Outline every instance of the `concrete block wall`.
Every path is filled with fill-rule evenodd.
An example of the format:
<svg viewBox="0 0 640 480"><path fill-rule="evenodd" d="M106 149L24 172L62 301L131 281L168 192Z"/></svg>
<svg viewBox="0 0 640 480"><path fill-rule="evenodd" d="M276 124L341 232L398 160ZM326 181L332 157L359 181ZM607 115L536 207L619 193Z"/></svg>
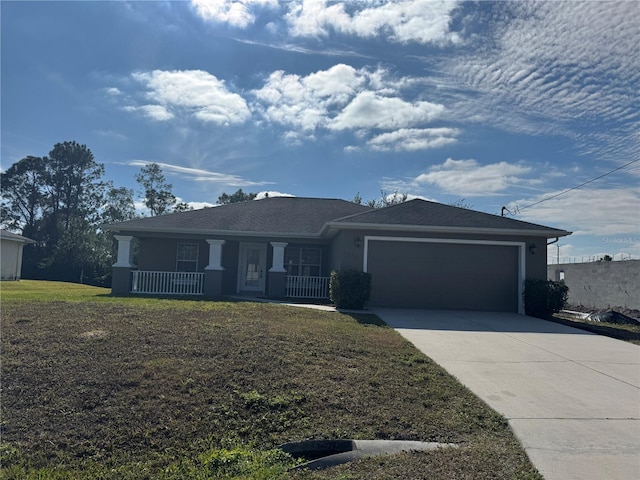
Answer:
<svg viewBox="0 0 640 480"><path fill-rule="evenodd" d="M588 263L547 265L547 279L558 281L563 277L566 284L569 288L569 294L568 303L574 305L582 305L593 308L604 309L611 307L622 307L632 309L640 309L640 260L630 260L626 261L592 262Z"/></svg>

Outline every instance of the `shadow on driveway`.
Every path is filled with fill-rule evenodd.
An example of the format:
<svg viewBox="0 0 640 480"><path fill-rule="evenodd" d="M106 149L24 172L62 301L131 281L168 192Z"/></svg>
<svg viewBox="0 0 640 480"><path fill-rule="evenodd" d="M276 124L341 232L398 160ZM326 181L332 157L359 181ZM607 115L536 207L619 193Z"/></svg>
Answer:
<svg viewBox="0 0 640 480"><path fill-rule="evenodd" d="M560 334L593 335L589 332L536 318L507 312L450 311L426 310L398 309L375 308L371 310L385 321L391 327L396 329L439 330L489 332L522 332Z"/></svg>

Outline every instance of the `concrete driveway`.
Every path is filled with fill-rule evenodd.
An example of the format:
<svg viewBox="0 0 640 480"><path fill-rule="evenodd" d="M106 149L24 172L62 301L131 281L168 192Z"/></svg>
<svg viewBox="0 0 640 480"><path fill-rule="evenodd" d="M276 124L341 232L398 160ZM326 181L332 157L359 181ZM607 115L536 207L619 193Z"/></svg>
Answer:
<svg viewBox="0 0 640 480"><path fill-rule="evenodd" d="M506 417L532 462L547 480L623 480L640 480L640 347L580 330L522 315L502 313L373 309L378 316L464 384L491 407Z"/></svg>

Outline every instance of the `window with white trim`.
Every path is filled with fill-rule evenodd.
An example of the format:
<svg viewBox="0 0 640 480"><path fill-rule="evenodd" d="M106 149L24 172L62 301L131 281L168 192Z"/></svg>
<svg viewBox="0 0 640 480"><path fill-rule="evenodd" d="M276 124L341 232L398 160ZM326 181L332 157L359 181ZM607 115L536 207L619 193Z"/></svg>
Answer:
<svg viewBox="0 0 640 480"><path fill-rule="evenodd" d="M177 243L176 266L176 272L197 272L198 256L199 245L196 243Z"/></svg>
<svg viewBox="0 0 640 480"><path fill-rule="evenodd" d="M289 276L320 276L321 270L322 251L320 248L286 247L284 254L284 266Z"/></svg>

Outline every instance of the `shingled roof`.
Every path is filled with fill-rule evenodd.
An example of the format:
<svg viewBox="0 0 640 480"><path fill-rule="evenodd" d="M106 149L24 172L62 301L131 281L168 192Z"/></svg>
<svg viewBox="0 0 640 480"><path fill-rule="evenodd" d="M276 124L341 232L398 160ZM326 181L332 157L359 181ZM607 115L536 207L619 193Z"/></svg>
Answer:
<svg viewBox="0 0 640 480"><path fill-rule="evenodd" d="M419 199L409 201L383 208L375 209L331 221L328 227L337 227L358 226L362 228L369 226L392 226L404 228L414 228L424 230L433 229L487 231L509 231L542 235L547 234L551 237L568 235L570 232L514 219L472 210Z"/></svg>
<svg viewBox="0 0 640 480"><path fill-rule="evenodd" d="M132 220L106 226L110 230L121 232L126 231L210 233L245 234L263 234L293 236L318 236L324 225L331 220L371 210L371 207L367 207L343 200L295 197L275 197L259 200L248 201L184 212Z"/></svg>
<svg viewBox="0 0 640 480"><path fill-rule="evenodd" d="M476 211L418 199L387 207L377 209L343 200L295 197L275 197L261 200L255 200L166 215L136 219L106 226L110 230L118 232L141 232L279 236L294 237L318 237L329 235L342 228L412 230L425 232L434 231L503 234L521 234L551 237L569 235L566 231Z"/></svg>

